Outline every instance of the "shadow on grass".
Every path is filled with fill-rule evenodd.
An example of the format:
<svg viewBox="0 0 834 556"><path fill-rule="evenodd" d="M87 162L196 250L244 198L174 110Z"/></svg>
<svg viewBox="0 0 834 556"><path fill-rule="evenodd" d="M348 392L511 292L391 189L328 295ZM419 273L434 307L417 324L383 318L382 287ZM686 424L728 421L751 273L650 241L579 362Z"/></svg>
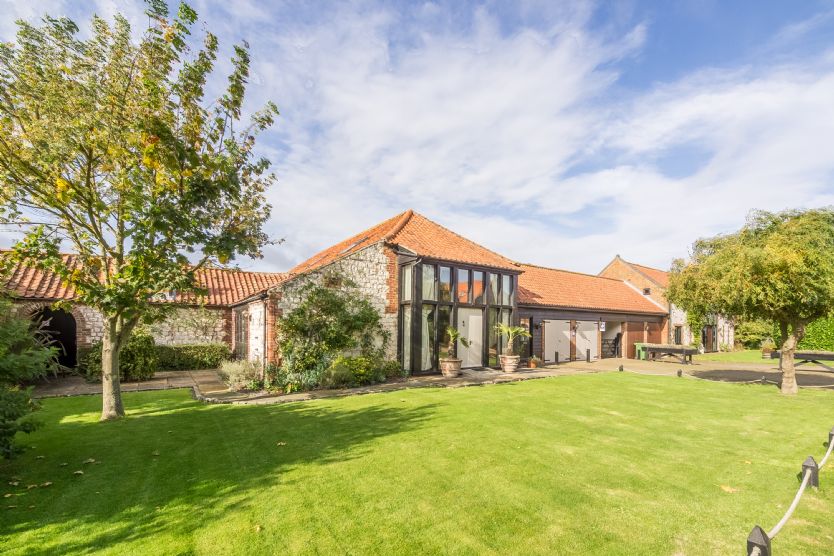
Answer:
<svg viewBox="0 0 834 556"><path fill-rule="evenodd" d="M773 382L780 382L782 377L781 371L765 370L739 370L729 369L727 370L717 369L712 370L696 371L691 372L694 376L705 379L728 382L750 382L759 381L764 377L769 384L774 387ZM799 387L827 387L834 388L834 373L822 374L822 371L815 371L809 372L801 370L797 370L796 376Z"/></svg>
<svg viewBox="0 0 834 556"><path fill-rule="evenodd" d="M43 428L24 442L37 445L37 449L0 468L4 488L15 492L0 511L0 529L6 545L25 553L82 553L148 537L192 539L194 531L223 519L224 513L249 508L256 491L266 488L297 488L284 478L290 469L307 464L323 465L363 456L376 439L418 428L433 412L435 406L399 407L386 402L352 409L341 404L304 403L267 406L206 406L167 392L163 401L154 400L151 393L126 395L126 403L131 410L127 419L109 423L90 422L89 412L97 412L100 397L67 400L50 406L42 416ZM13 541L16 535L32 530L25 547ZM25 485L51 481L53 486L26 491ZM15 489L4 486L13 477L21 484ZM84 471L84 475L72 475L76 468ZM101 463L82 463L90 457ZM16 509L6 507L14 500Z"/></svg>

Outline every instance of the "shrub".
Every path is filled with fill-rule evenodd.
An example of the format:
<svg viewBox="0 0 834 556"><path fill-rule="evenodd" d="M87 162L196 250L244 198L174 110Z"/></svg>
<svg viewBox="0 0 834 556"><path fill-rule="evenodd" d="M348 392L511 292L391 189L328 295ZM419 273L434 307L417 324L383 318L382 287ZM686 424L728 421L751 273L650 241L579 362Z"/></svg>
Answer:
<svg viewBox="0 0 834 556"><path fill-rule="evenodd" d="M222 362L231 359L231 350L226 344L218 343L210 343L206 344L172 345L156 345L157 361L157 371L175 370L215 369L220 368Z"/></svg>
<svg viewBox="0 0 834 556"><path fill-rule="evenodd" d="M763 341L771 337L772 331L772 325L767 322L759 320L746 320L735 325L734 334L735 342L741 344L747 349L756 349L761 345Z"/></svg>
<svg viewBox="0 0 834 556"><path fill-rule="evenodd" d="M153 377L157 368L156 346L153 337L144 333L134 333L122 349L120 355L120 379L124 381L136 381L147 380ZM97 342L90 351L82 365L86 372L88 380L101 381L102 355L102 349L101 342Z"/></svg>
<svg viewBox="0 0 834 556"><path fill-rule="evenodd" d="M364 356L343 356L335 359L325 372L322 378L322 385L331 388L351 387L378 383L394 376L401 376L402 372L399 363L395 361L385 361Z"/></svg>
<svg viewBox="0 0 834 556"><path fill-rule="evenodd" d="M830 351L834 351L834 316L827 318L822 318L808 324L805 329L805 335L798 345L798 349L809 350ZM780 348L782 343L781 338L781 333L778 326L773 326L773 336Z"/></svg>
<svg viewBox="0 0 834 556"><path fill-rule="evenodd" d="M11 458L19 449L14 442L15 435L19 432L28 433L34 430L38 424L31 418L31 413L37 409L37 404L31 399L30 390L19 388L21 382L43 376L57 369L57 348L49 346L49 339L37 329L33 329L32 324L29 320L15 316L12 312L11 302L4 298L0 298L0 453L5 458Z"/></svg>
<svg viewBox="0 0 834 556"><path fill-rule="evenodd" d="M321 386L332 363L341 353L357 353L368 361L358 366L363 370L351 368L353 379L349 379L346 371L337 370L327 381L364 383L381 380L376 378L380 372L384 375L393 370L380 368L382 355L389 339L387 331L381 325L379 313L353 283L338 274L332 273L323 277L321 284L313 282L304 285L300 292L302 299L298 306L283 317L279 324L279 344L283 360L281 369L275 372L273 387L289 392L314 388Z"/></svg>
<svg viewBox="0 0 834 556"><path fill-rule="evenodd" d="M260 361L242 360L236 361L224 361L220 367L220 373L229 386L230 390L256 390L262 387L261 375L263 366Z"/></svg>

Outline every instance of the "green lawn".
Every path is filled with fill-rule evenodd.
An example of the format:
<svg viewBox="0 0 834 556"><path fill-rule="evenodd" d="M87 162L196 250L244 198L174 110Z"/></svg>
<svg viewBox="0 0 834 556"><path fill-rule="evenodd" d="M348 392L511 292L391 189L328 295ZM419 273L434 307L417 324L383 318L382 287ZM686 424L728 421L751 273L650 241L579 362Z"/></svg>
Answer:
<svg viewBox="0 0 834 556"><path fill-rule="evenodd" d="M694 356L694 361L710 361L730 363L760 363L770 365L778 364L778 361L762 358L761 350L739 350L741 351L723 352L719 352L700 354Z"/></svg>
<svg viewBox="0 0 834 556"><path fill-rule="evenodd" d="M834 421L834 393L804 390L796 397L783 397L773 388L621 373L606 373L457 389L424 389L261 407L203 405L192 400L186 391L144 392L124 396L131 416L121 422L97 423L100 397L83 397L46 400L41 416L46 426L24 440L35 448L0 469L7 497L0 512L0 550L12 554L59 554L99 552L114 554L450 553L583 554L742 554L749 529L757 522L768 528L777 521L795 494L800 463L809 453L819 459ZM834 542L834 465L821 472L821 490L807 493L794 517L774 542L775 554L829 554ZM28 490L27 484L53 483Z"/></svg>

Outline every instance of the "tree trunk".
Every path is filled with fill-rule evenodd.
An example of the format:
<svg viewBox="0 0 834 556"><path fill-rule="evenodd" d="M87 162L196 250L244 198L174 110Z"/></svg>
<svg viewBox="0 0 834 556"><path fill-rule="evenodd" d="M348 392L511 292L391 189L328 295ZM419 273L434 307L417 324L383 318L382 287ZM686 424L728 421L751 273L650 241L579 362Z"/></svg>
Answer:
<svg viewBox="0 0 834 556"><path fill-rule="evenodd" d="M780 330L782 334L781 359L782 380L781 389L781 394L798 394L798 388L795 371L795 352L798 344L804 334L804 325L800 323L792 323L789 328L788 323L780 323Z"/></svg>
<svg viewBox="0 0 834 556"><path fill-rule="evenodd" d="M109 318L104 328L102 343L102 391L103 399L102 412L100 420L103 421L119 419L125 415L121 395L119 369L119 354L121 346L118 322L118 318Z"/></svg>

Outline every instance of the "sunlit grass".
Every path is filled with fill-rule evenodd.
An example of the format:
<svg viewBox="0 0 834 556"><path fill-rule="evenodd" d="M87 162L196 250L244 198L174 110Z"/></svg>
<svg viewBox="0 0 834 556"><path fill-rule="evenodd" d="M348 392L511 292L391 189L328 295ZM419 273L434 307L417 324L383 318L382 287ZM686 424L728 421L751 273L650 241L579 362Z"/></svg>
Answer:
<svg viewBox="0 0 834 556"><path fill-rule="evenodd" d="M1 548L11 554L68 554L98 552L113 554L449 553L586 554L742 554L745 537L756 522L768 528L777 521L795 493L800 463L810 453L819 459L834 419L834 393L802 391L797 397L782 397L775 388L612 373L459 389L423 389L302 403L258 407L201 405L183 390L126 394L130 418L114 423L98 423L98 396L45 400L42 430L21 440L35 448L0 469L5 493L0 519ZM779 554L828 554L834 543L834 473L830 467L821 473L821 490L808 493L796 515L773 545Z"/></svg>

